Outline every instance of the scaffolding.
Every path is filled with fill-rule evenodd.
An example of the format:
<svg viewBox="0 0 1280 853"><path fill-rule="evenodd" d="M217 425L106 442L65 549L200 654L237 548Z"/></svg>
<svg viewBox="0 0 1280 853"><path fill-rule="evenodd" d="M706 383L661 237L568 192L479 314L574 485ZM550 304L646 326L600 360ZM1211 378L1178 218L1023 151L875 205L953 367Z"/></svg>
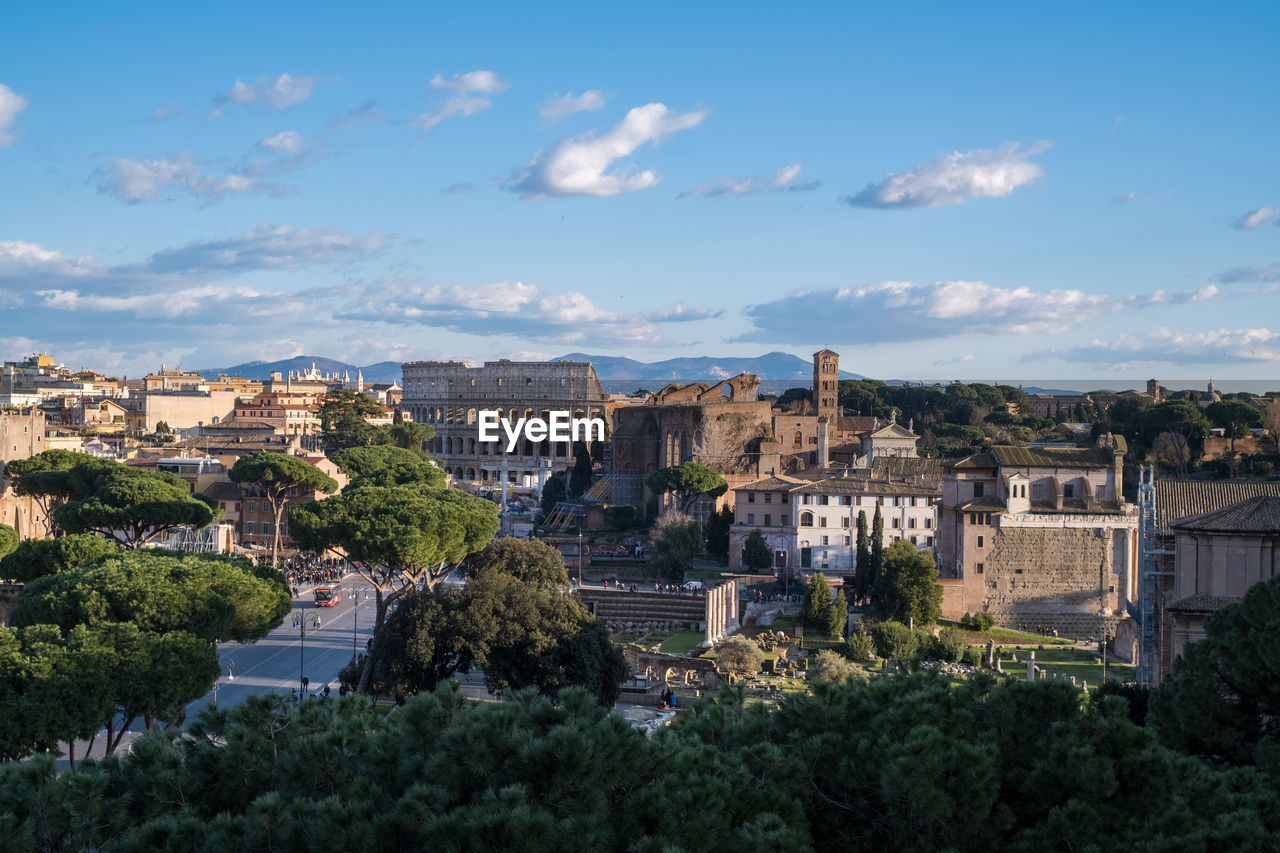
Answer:
<svg viewBox="0 0 1280 853"><path fill-rule="evenodd" d="M1139 521L1140 609L1140 645L1137 671L1138 683L1145 687L1154 687L1156 672L1159 663L1156 659L1156 634L1159 629L1158 599L1163 578L1172 574L1164 566L1160 558L1173 554L1166 545L1169 531L1158 527L1162 520L1156 518L1154 465L1143 465L1140 470L1140 482L1138 492Z"/></svg>
<svg viewBox="0 0 1280 853"><path fill-rule="evenodd" d="M164 539L156 542L156 547L168 550L204 553L222 553L228 550L232 538L233 526L225 523L214 523L198 530L189 525L170 531Z"/></svg>

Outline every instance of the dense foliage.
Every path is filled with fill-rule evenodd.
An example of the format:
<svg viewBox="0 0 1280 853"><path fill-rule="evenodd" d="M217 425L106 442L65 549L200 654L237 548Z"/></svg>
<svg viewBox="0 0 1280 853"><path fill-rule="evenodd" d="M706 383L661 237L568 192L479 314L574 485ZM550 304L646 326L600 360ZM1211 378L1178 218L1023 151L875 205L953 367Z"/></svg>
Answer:
<svg viewBox="0 0 1280 853"><path fill-rule="evenodd" d="M232 482L252 486L257 494L266 499L271 508L273 520L272 565L277 563L282 536L281 521L289 497L316 492L332 493L338 489L337 482L314 465L299 457L280 453L258 452L240 456L227 474Z"/></svg>
<svg viewBox="0 0 1280 853"><path fill-rule="evenodd" d="M671 493L674 499L675 509L682 513L687 513L697 499L703 496L718 497L727 491L727 482L720 473L709 467L693 462L687 462L657 470L645 480L649 490L657 494Z"/></svg>
<svg viewBox="0 0 1280 853"><path fill-rule="evenodd" d="M32 580L20 593L11 628L0 628L0 739L0 759L13 759L56 748L58 743L97 737L104 727L108 751L115 748L135 719L141 717L147 729L183 722L186 703L205 694L220 672L215 645L220 638L253 643L277 625L292 605L279 574L240 558L156 552L119 551L105 542L113 552ZM50 552L57 561L88 553L73 548Z"/></svg>
<svg viewBox="0 0 1280 853"><path fill-rule="evenodd" d="M13 849L186 850L420 849L619 850L939 850L972 851L1273 849L1280 821L1273 794L1252 769L1217 770L1167 749L1129 721L1122 699L1085 704L1067 683L975 680L956 687L935 674L818 687L814 696L789 696L777 710L747 705L731 690L686 711L673 727L648 740L583 693L563 692L559 704L525 691L499 704L466 702L454 687L416 697L391 714L379 714L358 698L314 700L298 706L277 696L254 698L228 711L204 710L183 739L158 731L137 739L129 756L85 763L73 773L55 774L50 759L0 766L0 826Z"/></svg>

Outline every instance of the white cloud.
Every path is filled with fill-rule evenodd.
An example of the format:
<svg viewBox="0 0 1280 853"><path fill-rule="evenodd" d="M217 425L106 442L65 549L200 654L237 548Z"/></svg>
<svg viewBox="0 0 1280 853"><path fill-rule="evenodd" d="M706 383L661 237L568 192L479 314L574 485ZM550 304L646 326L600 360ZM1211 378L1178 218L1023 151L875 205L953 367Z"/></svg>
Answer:
<svg viewBox="0 0 1280 853"><path fill-rule="evenodd" d="M736 339L742 341L799 343L816 339L845 343L862 343L933 340L969 334L1053 334L1075 328L1107 313L1165 305L1185 304L1224 298L1215 285L1188 291L1160 291L1124 297L1066 289L1039 291L1026 287L1003 288L980 281L946 281L923 285L902 281L888 281L865 285L797 293L745 309L755 328ZM875 318L873 322L850 324L849 317Z"/></svg>
<svg viewBox="0 0 1280 853"><path fill-rule="evenodd" d="M1263 267L1243 267L1228 269L1215 276L1216 281L1228 284L1245 282L1268 283L1280 283L1280 262Z"/></svg>
<svg viewBox="0 0 1280 853"><path fill-rule="evenodd" d="M270 111L275 112L298 104L310 97L314 90L316 79L310 76L294 77L287 73L283 73L273 81L266 76L260 77L253 84L247 84L238 79L227 93L216 96L214 100L219 106L210 117L216 117L220 112L220 107L227 104L260 105Z"/></svg>
<svg viewBox="0 0 1280 853"><path fill-rule="evenodd" d="M1220 329L1190 333L1173 332L1166 328L1143 335L1124 334L1109 340L1095 339L1088 344L1062 349L1052 349L1029 354L1023 357L1024 362L1055 360L1103 365L1119 370L1133 369L1154 364L1238 364L1280 362L1280 333L1265 328L1249 329Z"/></svg>
<svg viewBox="0 0 1280 853"><path fill-rule="evenodd" d="M298 132L290 130L260 140L258 144L261 148L273 151L279 151L291 153L298 153L302 148L303 141L301 136Z"/></svg>
<svg viewBox="0 0 1280 853"><path fill-rule="evenodd" d="M4 290L0 290L0 309L16 308L23 304L23 299L19 294Z"/></svg>
<svg viewBox="0 0 1280 853"><path fill-rule="evenodd" d="M822 183L816 180L801 182L795 181L802 169L798 162L780 170L770 177L758 177L739 179L724 177L681 193L678 197L697 196L708 198L729 195L742 195L784 191L798 192L816 190Z"/></svg>
<svg viewBox="0 0 1280 853"><path fill-rule="evenodd" d="M5 84L0 83L0 148L7 148L13 144L15 137L8 132L19 113L26 109L29 104L29 100L15 92Z"/></svg>
<svg viewBox="0 0 1280 853"><path fill-rule="evenodd" d="M416 127L421 131L426 132L431 130L446 120L456 116L468 116L490 108L492 103L486 97L471 97L456 95L447 99L443 105L436 109L428 111L407 122L410 126Z"/></svg>
<svg viewBox="0 0 1280 853"><path fill-rule="evenodd" d="M259 318L273 316L282 317L297 316L309 308L305 302L280 292L264 292L248 287L211 284L189 288L142 294L112 295L85 293L75 290L50 289L35 292L44 300L43 306L54 310L100 312L130 312L139 317L153 316L171 318L196 315L230 303L234 304L237 316Z"/></svg>
<svg viewBox="0 0 1280 853"><path fill-rule="evenodd" d="M1238 230L1253 230L1268 222L1273 222L1280 227L1280 207L1269 206L1256 209L1241 216L1233 223L1233 227ZM0 129L4 122L0 121Z"/></svg>
<svg viewBox="0 0 1280 853"><path fill-rule="evenodd" d="M1031 183L1043 175L1043 168L1027 159L1049 149L1053 144L1042 142L1024 148L1019 144L1006 144L997 149L978 149L964 153L955 152L902 173L891 173L878 183L870 183L859 193L841 200L852 206L886 209L937 207L959 204L973 198L1007 196L1017 189Z"/></svg>
<svg viewBox="0 0 1280 853"><path fill-rule="evenodd" d="M693 318L680 316L686 312L703 317L703 309L685 309L679 306L650 316L622 314L603 309L582 292L544 293L536 285L507 281L475 286L425 286L402 280L384 280L365 287L349 310L336 314L337 319L428 326L466 334L515 337L545 342L607 344L625 343L651 345L661 343L660 324Z"/></svg>
<svg viewBox="0 0 1280 853"><path fill-rule="evenodd" d="M35 244L21 241L0 241L0 281L18 284L38 278L50 278L60 280L71 280L87 278L101 274L105 269L88 256L73 258Z"/></svg>
<svg viewBox="0 0 1280 853"><path fill-rule="evenodd" d="M604 109L605 101L600 89L593 89L576 96L571 92L563 95L557 95L545 100L540 109L543 118L554 121L576 112L585 111L598 111Z"/></svg>
<svg viewBox="0 0 1280 853"><path fill-rule="evenodd" d="M673 112L664 104L652 103L630 110L617 125L602 134L591 132L559 141L544 157L540 152L529 165L510 176L503 186L525 198L535 199L550 196L609 196L652 187L660 181L653 170L636 171L634 167L623 167L608 171L614 162L631 154L643 144L657 141L671 134L697 126L707 115L701 110L682 114Z"/></svg>
<svg viewBox="0 0 1280 853"><path fill-rule="evenodd" d="M494 72L483 70L479 70L451 76L446 78L439 74L435 75L429 84L432 89L452 92L461 95L471 92L494 93L503 91L508 87L508 83L500 79Z"/></svg>
<svg viewBox="0 0 1280 853"><path fill-rule="evenodd" d="M690 322L717 318L723 315L723 311L706 308L687 308L682 304L675 304L650 313L647 318L653 322Z"/></svg>
<svg viewBox="0 0 1280 853"><path fill-rule="evenodd" d="M112 266L103 265L90 256L72 257L30 242L0 241L0 285L24 290L76 291L83 295L121 292L147 294L188 288L192 285L262 270L297 269L361 258L381 249L389 238L381 234L354 236L328 229L263 225L249 232L217 240L197 240L179 247L157 251L141 263Z"/></svg>
<svg viewBox="0 0 1280 853"><path fill-rule="evenodd" d="M97 171L99 191L131 204L170 198L179 193L186 193L208 200L214 200L223 196L263 192L274 189L246 170L219 176L203 174L201 167L185 152L172 159L143 159L114 158Z"/></svg>
<svg viewBox="0 0 1280 853"><path fill-rule="evenodd" d="M1115 196L1111 200L1112 205L1122 205L1139 202L1143 202L1167 200L1171 200L1174 197L1172 191L1165 191L1161 193L1143 193L1135 190L1127 193Z"/></svg>

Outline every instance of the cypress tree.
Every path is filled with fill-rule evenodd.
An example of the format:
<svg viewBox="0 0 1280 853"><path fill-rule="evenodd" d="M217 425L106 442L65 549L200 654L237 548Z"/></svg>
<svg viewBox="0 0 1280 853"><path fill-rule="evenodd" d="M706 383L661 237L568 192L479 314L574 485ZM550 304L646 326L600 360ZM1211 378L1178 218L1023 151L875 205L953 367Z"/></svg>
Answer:
<svg viewBox="0 0 1280 853"><path fill-rule="evenodd" d="M875 511L872 525L869 557L870 569L868 580L868 591L873 598L883 572L883 562L884 540L883 520L879 504L877 504Z"/></svg>
<svg viewBox="0 0 1280 853"><path fill-rule="evenodd" d="M854 588L857 603L863 602L869 594L871 589L871 557L868 538L867 519L864 511L860 511L857 518L856 557Z"/></svg>

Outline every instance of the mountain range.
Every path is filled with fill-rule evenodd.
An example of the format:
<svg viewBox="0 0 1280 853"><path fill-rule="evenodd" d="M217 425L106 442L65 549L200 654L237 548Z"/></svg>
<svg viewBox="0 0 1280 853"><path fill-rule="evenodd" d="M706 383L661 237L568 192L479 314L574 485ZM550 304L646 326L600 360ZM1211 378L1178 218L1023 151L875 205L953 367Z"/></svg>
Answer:
<svg viewBox="0 0 1280 853"><path fill-rule="evenodd" d="M628 358L574 353L556 357L551 361L587 361L593 364L600 379L605 382L640 381L659 383L727 378L742 373L754 373L767 382L795 382L807 387L812 381L812 362L788 353L772 352L757 357L737 358L704 357L676 358L649 363ZM360 366L318 356L303 355L278 361L253 361L222 368L203 369L196 371L210 380L224 374L259 380L266 380L273 371L287 372L308 370L314 366L319 372L328 374L349 372L352 377L361 372L366 383L401 382L401 361L386 361ZM839 377L858 379L865 377L842 370Z"/></svg>

